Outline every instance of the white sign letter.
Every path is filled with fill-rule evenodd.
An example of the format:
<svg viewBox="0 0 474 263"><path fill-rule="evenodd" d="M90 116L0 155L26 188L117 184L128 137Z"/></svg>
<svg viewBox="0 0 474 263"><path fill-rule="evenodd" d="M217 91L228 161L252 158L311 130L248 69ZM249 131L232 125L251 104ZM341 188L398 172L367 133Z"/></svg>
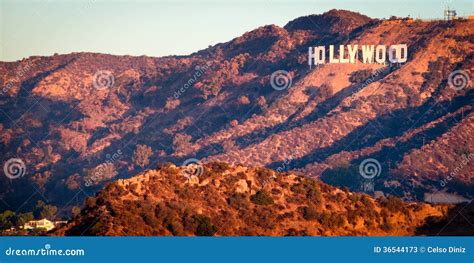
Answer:
<svg viewBox="0 0 474 263"><path fill-rule="evenodd" d="M384 45L378 45L376 49L376 59L375 57L376 62L380 64L384 64L386 59L386 46Z"/></svg>
<svg viewBox="0 0 474 263"><path fill-rule="evenodd" d="M373 63L374 51L374 45L368 46L363 45L362 47L363 63Z"/></svg>

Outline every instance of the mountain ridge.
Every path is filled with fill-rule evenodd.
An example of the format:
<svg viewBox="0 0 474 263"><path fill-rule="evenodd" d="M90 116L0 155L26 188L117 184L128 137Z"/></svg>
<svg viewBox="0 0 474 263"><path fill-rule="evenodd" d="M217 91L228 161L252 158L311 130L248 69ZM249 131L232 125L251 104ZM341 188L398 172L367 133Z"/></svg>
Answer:
<svg viewBox="0 0 474 263"><path fill-rule="evenodd" d="M144 56L120 56L92 53L77 53L47 57L36 56L16 62L0 62L1 150L3 154L2 163L13 157L21 158L27 166L27 175L14 180L1 176L1 209L32 209L36 200L45 199L59 206L62 214L70 214L70 209L111 181L132 176L160 162L182 163L191 158L277 168L285 164L285 170L297 170L307 175L327 179L336 170L361 180L356 168L364 158L375 157L381 164L382 172L375 182L375 191L393 192L389 182L398 186L394 194L406 200L422 200L425 193L444 191L472 198L472 165L464 165L449 184L441 186L441 182L460 166L463 156L471 156L474 146L472 138L472 88L456 90L449 87L449 74L460 69L470 75L472 70L473 21L376 20L354 13L332 11L326 14L299 18L290 22L283 28L276 26L263 26L225 43L220 43L187 56L150 57ZM353 65L326 65L309 70L306 59L308 47L331 44L369 44L407 43L409 47L409 61L401 66L357 63ZM347 31L328 28L329 34L318 34L314 28L304 29L316 16L324 22L336 18ZM285 70L292 81L291 87L281 91L271 88L271 75L277 70ZM143 167L134 163L133 157L138 145L147 145L153 149L148 164ZM94 172L110 161L112 171L89 185L84 185ZM93 87L97 76L105 76L106 89ZM334 184L360 191L359 185L345 185L329 179ZM181 89L186 90L180 96L174 95ZM420 155L429 162L419 162ZM287 30L291 24L298 30Z"/></svg>
<svg viewBox="0 0 474 263"><path fill-rule="evenodd" d="M414 203L405 203L393 196L376 200L365 194L350 193L311 179L289 173L279 173L263 168L252 168L241 166L230 166L224 163L209 163L203 165L202 174L186 176L188 168L177 167L172 164L165 164L154 170L150 170L129 179L119 180L106 186L96 197L87 199L84 210L70 221L67 225L52 232L52 235L148 236L155 235L241 236L346 235L405 235L426 234L430 231L445 235L459 231L459 226L443 229L424 224L428 221L439 222L454 208L448 205L433 205ZM470 232L462 232L465 236Z"/></svg>

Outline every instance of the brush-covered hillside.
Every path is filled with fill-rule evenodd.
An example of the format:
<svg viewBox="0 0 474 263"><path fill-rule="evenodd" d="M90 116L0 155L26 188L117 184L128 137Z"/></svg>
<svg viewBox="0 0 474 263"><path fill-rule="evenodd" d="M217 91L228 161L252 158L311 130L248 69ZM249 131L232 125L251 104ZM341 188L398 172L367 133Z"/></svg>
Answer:
<svg viewBox="0 0 474 263"><path fill-rule="evenodd" d="M290 173L276 173L272 170L264 168L251 168L240 165L232 166L225 163L210 163L197 168L200 173L189 173L189 167L177 167L171 164L161 165L157 170L149 170L129 179L117 181L108 185L95 197L88 198L84 209L64 227L54 231L52 235L130 235L134 236L151 235L177 235L226 236L259 235L274 236L297 235L393 235L452 234L465 235L473 233L466 221L456 224L442 225L442 221L452 217L454 206L413 203L406 203L395 197L375 199L366 194L353 193L333 187L319 181ZM463 213L469 216L473 216L472 205L467 209L465 205Z"/></svg>
<svg viewBox="0 0 474 263"><path fill-rule="evenodd" d="M56 206L60 215L70 215L73 207L82 204L85 198L99 191L108 183L133 176L160 163L170 162L180 165L191 157L204 163L216 161L268 168L281 171L294 171L355 192L361 191L359 165L369 157L380 162L380 174L374 178L374 192L396 196L405 200L425 200L427 196L438 193L454 195L463 200L470 200L473 195L474 120L473 105L474 96L470 79L473 68L474 20L428 21L408 19L379 20L345 10L332 10L323 14L297 18L283 27L272 25L262 26L227 42L216 44L187 56L149 57L118 56L93 53L76 53L43 57L35 56L14 62L0 62L0 159L2 165L12 158L21 159L25 167L23 175L13 178L0 175L0 211L9 210L23 212L31 211L39 199ZM324 45L389 45L401 43L408 44L408 62L401 64L327 64L310 68L307 60L309 47ZM236 228L219 228L234 234L246 232L245 218L230 214L221 218L236 220ZM274 234L300 228L294 224L268 231ZM286 72L278 81L283 87L274 88L273 74L282 70ZM362 231L368 227L359 222L353 230L348 223L346 233ZM343 211L357 210L355 201L344 201ZM277 189L291 193L292 198L304 197L281 184ZM293 219L301 217L300 208L290 207ZM224 223L216 215L209 215L216 226ZM228 207L226 194L218 201ZM251 203L243 203L250 209L261 209ZM350 200L350 194L341 193L342 200ZM193 233L183 225L180 233ZM373 221L377 230L384 223ZM301 219L306 225L318 223ZM452 72L461 73L454 81ZM165 226L161 233L169 233Z"/></svg>

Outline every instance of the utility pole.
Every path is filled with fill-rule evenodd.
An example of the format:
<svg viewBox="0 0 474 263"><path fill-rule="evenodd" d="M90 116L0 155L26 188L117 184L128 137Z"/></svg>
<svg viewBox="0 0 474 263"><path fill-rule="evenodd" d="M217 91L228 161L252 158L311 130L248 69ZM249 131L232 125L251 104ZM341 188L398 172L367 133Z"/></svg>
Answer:
<svg viewBox="0 0 474 263"><path fill-rule="evenodd" d="M457 14L455 10L453 10L449 9L449 5L448 7L447 5L444 11L444 19L448 21L454 20L455 19Z"/></svg>

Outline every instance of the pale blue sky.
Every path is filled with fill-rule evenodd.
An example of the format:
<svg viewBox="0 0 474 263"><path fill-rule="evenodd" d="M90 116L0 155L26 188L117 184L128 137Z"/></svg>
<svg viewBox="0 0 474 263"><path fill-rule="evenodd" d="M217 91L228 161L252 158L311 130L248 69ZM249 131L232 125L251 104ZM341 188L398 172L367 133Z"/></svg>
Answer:
<svg viewBox="0 0 474 263"><path fill-rule="evenodd" d="M126 55L147 55L152 56L185 55L218 43L224 42L262 25L273 24L283 26L289 21L299 16L322 13L334 8L357 11L372 17L383 18L391 15L427 18L441 18L446 2L461 15L470 15L473 11L473 0L399 0L395 1L381 0L304 0L272 1L268 0L218 1L183 0L179 1L149 0L108 1L102 0L0 0L0 61L13 61L34 55L51 55L55 53L61 54L84 51Z"/></svg>

